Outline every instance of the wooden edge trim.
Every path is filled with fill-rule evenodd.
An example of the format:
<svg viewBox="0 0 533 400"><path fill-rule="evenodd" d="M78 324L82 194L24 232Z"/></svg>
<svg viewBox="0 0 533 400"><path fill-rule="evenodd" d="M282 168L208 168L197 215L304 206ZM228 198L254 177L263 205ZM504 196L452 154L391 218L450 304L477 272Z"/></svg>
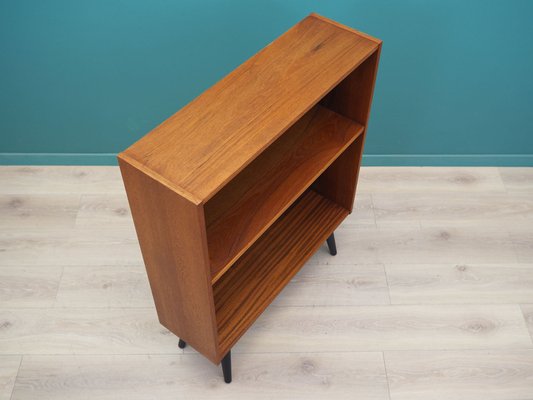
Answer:
<svg viewBox="0 0 533 400"><path fill-rule="evenodd" d="M359 31L356 30L348 26L339 23L333 20L323 16L314 12L308 16L316 18L328 23L337 27L358 35L372 41L377 44L381 46L382 40L378 39L363 32Z"/></svg>
<svg viewBox="0 0 533 400"><path fill-rule="evenodd" d="M147 168L142 164L136 160L127 155L126 153L122 152L117 155L117 158L129 164L133 167L141 171L174 192L182 197L186 199L195 205L199 205L203 202L195 196L193 194L178 186L177 186L159 174Z"/></svg>

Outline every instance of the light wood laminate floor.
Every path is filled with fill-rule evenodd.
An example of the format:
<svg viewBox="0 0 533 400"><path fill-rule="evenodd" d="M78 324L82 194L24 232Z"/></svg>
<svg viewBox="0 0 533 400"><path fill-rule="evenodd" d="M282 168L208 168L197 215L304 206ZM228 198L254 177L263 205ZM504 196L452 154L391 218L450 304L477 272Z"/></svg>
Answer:
<svg viewBox="0 0 533 400"><path fill-rule="evenodd" d="M223 383L221 370L190 349L179 350L177 338L159 325L118 168L114 167L0 167L0 399L9 399L384 399L464 399L533 400L533 168L363 168L354 212L336 232L338 255L332 258L324 245L235 347L233 359L234 380L230 386Z"/></svg>

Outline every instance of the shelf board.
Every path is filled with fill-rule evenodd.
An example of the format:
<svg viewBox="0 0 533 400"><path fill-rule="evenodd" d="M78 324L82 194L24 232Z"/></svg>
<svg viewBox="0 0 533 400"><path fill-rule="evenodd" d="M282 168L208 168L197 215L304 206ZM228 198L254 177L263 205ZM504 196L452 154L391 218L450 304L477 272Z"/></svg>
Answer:
<svg viewBox="0 0 533 400"><path fill-rule="evenodd" d="M253 323L312 255L316 252L343 219L348 215L348 211L314 191L308 190L289 208L233 266L222 278L213 285L220 353L225 354Z"/></svg>
<svg viewBox="0 0 533 400"><path fill-rule="evenodd" d="M208 246L211 265L212 283L216 282L229 268L254 242L311 184L364 130L363 126L322 106L317 105L266 150L205 205Z"/></svg>

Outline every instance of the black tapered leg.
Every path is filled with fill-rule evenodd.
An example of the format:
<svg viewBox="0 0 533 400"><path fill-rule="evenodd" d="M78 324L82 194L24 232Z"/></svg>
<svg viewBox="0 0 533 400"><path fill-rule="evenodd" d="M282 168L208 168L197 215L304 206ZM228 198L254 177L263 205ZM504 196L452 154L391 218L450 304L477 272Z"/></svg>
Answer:
<svg viewBox="0 0 533 400"><path fill-rule="evenodd" d="M179 348L184 349L186 346L187 345L186 342L181 339L179 339L179 343L178 344Z"/></svg>
<svg viewBox="0 0 533 400"><path fill-rule="evenodd" d="M223 373L225 383L231 383L232 379L231 362L231 351L228 351L228 352L224 357L221 362Z"/></svg>
<svg viewBox="0 0 533 400"><path fill-rule="evenodd" d="M331 255L334 256L337 254L336 244L334 234L333 232L327 239L327 244Z"/></svg>

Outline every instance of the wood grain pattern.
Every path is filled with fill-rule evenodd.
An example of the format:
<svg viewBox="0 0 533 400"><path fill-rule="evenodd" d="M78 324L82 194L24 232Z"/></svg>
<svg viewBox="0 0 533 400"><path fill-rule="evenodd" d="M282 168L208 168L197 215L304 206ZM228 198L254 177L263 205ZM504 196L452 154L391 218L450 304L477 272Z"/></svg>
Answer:
<svg viewBox="0 0 533 400"><path fill-rule="evenodd" d="M0 356L0 400L8 400L12 399L12 393L15 382L21 361L22 357L17 355L11 356Z"/></svg>
<svg viewBox="0 0 533 400"><path fill-rule="evenodd" d="M386 265L387 276L392 304L460 304L533 303L533 264L516 264L506 263L504 264L462 264L450 265L428 264L417 265L409 264Z"/></svg>
<svg viewBox="0 0 533 400"><path fill-rule="evenodd" d="M132 228L132 232L134 228L126 193L120 194L115 194L82 194L79 203L79 208L76 217L76 224L79 226L101 226L105 224L115 225L119 225Z"/></svg>
<svg viewBox="0 0 533 400"><path fill-rule="evenodd" d="M281 352L302 351L302 349L319 348L326 352L397 350L430 350L487 349L493 348L506 349L516 349L533 348L533 344L526 327L520 308L515 305L440 305L345 306L315 307L269 307L232 350L232 354L276 351Z"/></svg>
<svg viewBox="0 0 533 400"><path fill-rule="evenodd" d="M1 226L4 231L47 230L53 229L56 230L63 228L67 229L74 227L76 214L80 203L80 195L76 194L65 194L57 195L43 194L39 195L19 194L12 194L8 195L0 195L0 204Z"/></svg>
<svg viewBox="0 0 533 400"><path fill-rule="evenodd" d="M527 219L533 225L533 196L523 193L518 193L511 196L505 192L497 192L485 193L481 196L473 196L466 191L462 193L457 193L452 196L444 196L438 192L429 192L425 193L407 192L398 193L393 196L382 193L376 193L372 195L375 216L377 224L390 223L394 222L403 224L412 221L419 221L423 226L448 225L471 225L473 221L480 225L497 227L512 226L517 223L525 223Z"/></svg>
<svg viewBox="0 0 533 400"><path fill-rule="evenodd" d="M528 169L502 168L385 168L363 167L354 211L336 231L339 254L332 258L324 245L236 345L233 358L234 380L230 387L224 384L219 368L187 348L184 354L177 346L177 338L158 324L154 307L140 308L148 285L134 231L112 216L124 195L118 167L0 167L1 189L9 194L35 196L89 194L83 210L77 214L101 221L100 225L85 221L55 230L0 230L0 276L5 269L0 309L0 396L10 399L12 386L15 382L12 399L161 398L270 398L311 399L336 398L387 399L381 354L384 350L392 399L531 399L531 350L525 326L533 336L533 303L521 304L521 314L516 314L517 302L527 300L532 256L529 217L488 229L479 223L485 219L505 220L528 191ZM398 274L388 276L392 294L397 287L393 281L396 275L406 285L401 296L423 304L412 306L383 305L369 307L370 301L383 301L379 268L384 259L388 274L398 268ZM398 197L399 205L387 201L388 216L375 227L372 203L373 197ZM63 301L50 305L61 269L68 288ZM417 213L431 228L401 226ZM419 198L411 215L403 199L410 193ZM435 239L440 225L458 240ZM51 225L56 215L61 226L60 211L45 207ZM437 305L446 295L458 304ZM301 290L300 277L315 290ZM450 210L440 199L451 195ZM466 265L467 270L454 272L455 265ZM473 207L471 198L479 200L480 208ZM344 279L354 285L342 289ZM85 177L75 177L74 172L85 172ZM25 358L17 377L18 363ZM472 305L477 299L488 304ZM428 190L443 195L427 195ZM133 301L132 294L142 290Z"/></svg>
<svg viewBox="0 0 533 400"><path fill-rule="evenodd" d="M222 381L220 369L196 355L166 356L159 355L91 356L25 356L13 395L12 400L25 400L38 398L44 400L128 399L132 400L163 399L250 399L269 400L273 398L302 400L331 398L342 399L388 400L386 377L381 353L356 353L334 354L312 353L292 353L287 354L239 355L239 362L234 364L234 377L230 388Z"/></svg>
<svg viewBox="0 0 533 400"><path fill-rule="evenodd" d="M305 266L289 283L272 304L274 306L314 306L367 305L390 304L389 294L384 266L380 264L336 265L324 265L310 264ZM322 246L322 251L327 251L326 246Z"/></svg>
<svg viewBox="0 0 533 400"><path fill-rule="evenodd" d="M0 306L5 307L49 307L54 306L63 269L64 268L56 266L50 266L38 268L26 268L19 266L4 266L0 268Z"/></svg>
<svg viewBox="0 0 533 400"><path fill-rule="evenodd" d="M439 351L385 352L385 359L390 388L391 400L417 400L458 399L481 400L514 400L521 399L528 400L533 398L533 350L528 349L520 350L492 351Z"/></svg>
<svg viewBox="0 0 533 400"><path fill-rule="evenodd" d="M308 191L257 241L213 287L221 352L223 356L246 331L308 259L326 239L347 214L346 210L312 191Z"/></svg>
<svg viewBox="0 0 533 400"><path fill-rule="evenodd" d="M164 179L177 190L191 194L190 199L207 200L305 113L336 85L377 49L378 43L354 32L348 31L314 16L309 16L261 51L135 144L124 152L124 158L135 161Z"/></svg>
<svg viewBox="0 0 533 400"><path fill-rule="evenodd" d="M34 195L45 194L106 193L125 193L119 170L113 166L3 166L0 170L0 194L30 194Z"/></svg>
<svg viewBox="0 0 533 400"><path fill-rule="evenodd" d="M182 197L119 158L119 163L127 191L128 199L133 216L160 323L210 359L218 361L216 325L207 251L205 225L202 211Z"/></svg>
<svg viewBox="0 0 533 400"><path fill-rule="evenodd" d="M154 307L154 302L144 266L140 265L130 266L68 266L64 267L54 306L59 307L108 307L133 308L137 307L146 308Z"/></svg>
<svg viewBox="0 0 533 400"><path fill-rule="evenodd" d="M532 339L533 341L533 303L531 304L525 304L521 305L521 309L522 311Z"/></svg>
<svg viewBox="0 0 533 400"><path fill-rule="evenodd" d="M509 233L509 239L519 263L526 263L531 264L533 261L533 231L531 221L525 219L518 223L511 224L505 228Z"/></svg>
<svg viewBox="0 0 533 400"><path fill-rule="evenodd" d="M506 190L510 192L518 192L533 193L533 168L529 167L525 167L521 168L517 167L511 168L499 168L498 170L501 176L504 185Z"/></svg>
<svg viewBox="0 0 533 400"><path fill-rule="evenodd" d="M101 229L101 226L93 226L68 229L60 229L17 231L0 231L0 265L9 266L15 265L24 266L79 265L87 265L89 259L92 264L107 265L129 265L142 263L142 259L134 229L116 226L111 229Z"/></svg>
<svg viewBox="0 0 533 400"><path fill-rule="evenodd" d="M514 239L504 230L498 227L480 226L473 221L470 225L444 224L421 228L417 226L404 226L372 227L357 229L341 228L336 233L337 247L344 249L333 259L325 252L319 252L309 261L315 263L355 264L376 263L393 264L450 263L461 264L480 263L528 263L527 254L532 254L533 247L528 236L523 235ZM517 256L518 250L524 258L520 260Z"/></svg>
<svg viewBox="0 0 533 400"><path fill-rule="evenodd" d="M154 308L76 308L71 307L42 309L28 308L0 308L0 354L166 354L179 354L183 351L178 346L178 338L159 324Z"/></svg>
<svg viewBox="0 0 533 400"><path fill-rule="evenodd" d="M359 179L358 190L362 190L366 193L395 193L408 192L427 193L431 192L448 193L466 192L476 194L491 192L505 192L505 188L498 168L487 167L481 168L475 167L371 167L365 168Z"/></svg>
<svg viewBox="0 0 533 400"><path fill-rule="evenodd" d="M212 279L214 283L231 265L290 205L364 130L362 126L322 107L317 106L291 128L205 205L208 246L210 255Z"/></svg>

